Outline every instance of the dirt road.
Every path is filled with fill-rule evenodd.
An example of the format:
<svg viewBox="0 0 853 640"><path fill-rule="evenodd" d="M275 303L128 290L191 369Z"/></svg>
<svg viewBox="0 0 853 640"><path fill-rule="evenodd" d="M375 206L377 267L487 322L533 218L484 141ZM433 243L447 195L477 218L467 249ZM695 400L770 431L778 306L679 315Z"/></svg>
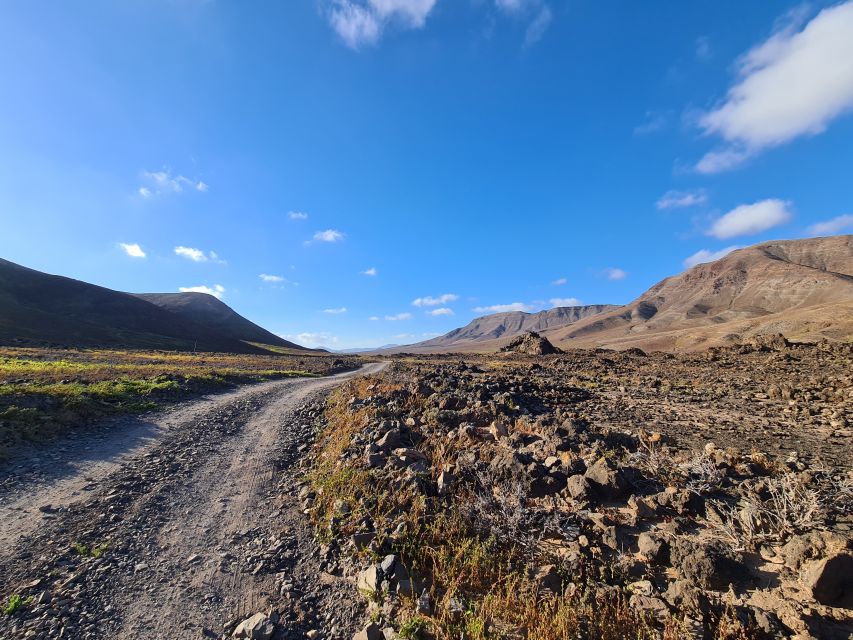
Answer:
<svg viewBox="0 0 853 640"><path fill-rule="evenodd" d="M382 364L371 364L359 371L327 378L274 381L183 404L171 410L143 418L126 418L105 424L96 439L72 438L7 469L0 469L0 596L33 596L32 602L12 616L0 618L0 638L184 638L219 637L253 612L275 610L280 616L278 636L300 638L314 628L326 638L351 637L361 620L363 602L349 581L333 575L335 569L324 560L296 498L299 488L298 464L313 439L311 419L320 409L317 401L349 376L380 371Z"/></svg>

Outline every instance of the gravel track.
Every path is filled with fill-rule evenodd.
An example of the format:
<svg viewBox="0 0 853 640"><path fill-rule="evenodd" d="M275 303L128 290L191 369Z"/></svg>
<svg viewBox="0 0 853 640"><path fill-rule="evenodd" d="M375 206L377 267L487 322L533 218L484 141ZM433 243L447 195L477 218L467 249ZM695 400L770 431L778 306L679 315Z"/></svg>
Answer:
<svg viewBox="0 0 853 640"><path fill-rule="evenodd" d="M0 595L34 596L31 604L10 617L0 616L0 638L185 638L220 637L253 612L275 612L281 617L276 637L299 638L315 628L326 638L351 637L361 620L364 603L350 582L330 574L295 495L299 488L298 465L313 439L312 417L317 411L316 401L350 376L377 372L385 365L372 363L355 372L318 379L294 379L262 383L187 403L154 415L108 421L87 441L81 434L31 454L28 461L0 470ZM86 556L73 547L107 548L99 557Z"/></svg>

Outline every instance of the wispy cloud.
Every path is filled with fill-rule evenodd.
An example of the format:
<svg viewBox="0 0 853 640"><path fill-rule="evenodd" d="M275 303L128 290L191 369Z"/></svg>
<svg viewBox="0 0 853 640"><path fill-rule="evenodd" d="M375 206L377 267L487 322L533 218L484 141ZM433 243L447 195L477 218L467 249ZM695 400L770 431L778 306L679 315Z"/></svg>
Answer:
<svg viewBox="0 0 853 640"><path fill-rule="evenodd" d="M455 314L451 308L443 307L441 308L433 309L427 312L430 316L452 316Z"/></svg>
<svg viewBox="0 0 853 640"><path fill-rule="evenodd" d="M473 309L475 312L482 313L498 313L522 311L523 312L529 312L533 310L533 306L520 302L515 302L507 304L499 304L488 306L480 306Z"/></svg>
<svg viewBox="0 0 853 640"><path fill-rule="evenodd" d="M181 193L187 191L207 192L209 188L208 184L200 180L195 180L179 174L175 175L168 169L164 169L159 171L142 171L142 179L146 184L139 187L137 193L144 198L149 198L153 196L168 193Z"/></svg>
<svg viewBox="0 0 853 640"><path fill-rule="evenodd" d="M399 321L408 320L412 318L412 314L408 312L403 312L395 315L386 315L385 318L388 321Z"/></svg>
<svg viewBox="0 0 853 640"><path fill-rule="evenodd" d="M570 307L582 305L582 301L577 298L573 297L566 298L551 298L549 301L552 307Z"/></svg>
<svg viewBox="0 0 853 640"><path fill-rule="evenodd" d="M189 287L179 287L179 292L188 292L208 294L220 299L224 297L226 290L221 284L217 284L212 287L204 285Z"/></svg>
<svg viewBox="0 0 853 640"><path fill-rule="evenodd" d="M313 240L318 242L335 243L341 241L345 236L344 232L334 229L326 229L328 230L318 231L313 235Z"/></svg>
<svg viewBox="0 0 853 640"><path fill-rule="evenodd" d="M375 316L369 316L368 320L373 321L379 321L381 317L373 315Z"/></svg>
<svg viewBox="0 0 853 640"><path fill-rule="evenodd" d="M336 315L343 314L347 312L347 307L340 307L338 308L328 308L323 310L323 313L328 314Z"/></svg>
<svg viewBox="0 0 853 640"><path fill-rule="evenodd" d="M215 262L224 263L214 251L205 252L196 248L182 246L178 246L173 249L175 254L195 262Z"/></svg>
<svg viewBox="0 0 853 640"><path fill-rule="evenodd" d="M668 191L660 197L656 203L656 207L660 210L664 210L697 206L706 204L708 200L708 196L706 190L702 189L687 191L680 191L672 190Z"/></svg>
<svg viewBox="0 0 853 640"><path fill-rule="evenodd" d="M701 36L696 39L695 48L696 57L702 60L710 60L713 56L713 51L710 40L707 36Z"/></svg>
<svg viewBox="0 0 853 640"><path fill-rule="evenodd" d="M634 135L641 136L651 134L661 131L667 127L671 114L669 111L652 110L647 110L642 122L634 128Z"/></svg>
<svg viewBox="0 0 853 640"><path fill-rule="evenodd" d="M812 235L832 235L848 229L853 229L853 215L849 214L845 214L836 217L829 220L817 223L809 227L808 232Z"/></svg>
<svg viewBox="0 0 853 640"><path fill-rule="evenodd" d="M145 258L146 254L138 243L119 243L119 246L128 256L136 258Z"/></svg>
<svg viewBox="0 0 853 640"><path fill-rule="evenodd" d="M625 279L628 275L628 272L620 268L610 267L603 271L604 276L609 280L613 281L617 281Z"/></svg>
<svg viewBox="0 0 853 640"><path fill-rule="evenodd" d="M258 276L263 282L272 283L281 283L285 281L285 278L279 275L275 275L263 273Z"/></svg>
<svg viewBox="0 0 853 640"><path fill-rule="evenodd" d="M385 29L391 25L403 29L419 29L423 27L437 0L334 0L328 15L330 24L346 45L353 49L358 49L365 45L372 45L379 41Z"/></svg>
<svg viewBox="0 0 853 640"><path fill-rule="evenodd" d="M823 133L834 119L853 109L853 45L853 0L824 9L804 26L802 9L790 13L780 22L772 35L742 56L738 62L739 79L729 90L725 100L717 107L701 117L699 123L706 133L718 135L730 146L710 152L696 166L701 173L715 173L733 168L764 149L784 144L798 137Z"/></svg>
<svg viewBox="0 0 853 640"><path fill-rule="evenodd" d="M533 45L542 39L552 20L552 13L550 7L546 4L542 4L535 16L528 26L525 32L525 37L524 44L528 47Z"/></svg>
<svg viewBox="0 0 853 640"><path fill-rule="evenodd" d="M290 211L288 214L289 219L294 220L307 220L309 216L307 213L299 211Z"/></svg>
<svg viewBox="0 0 853 640"><path fill-rule="evenodd" d="M378 275L378 271L375 267L371 267L361 272L362 275L369 276L376 276Z"/></svg>
<svg viewBox="0 0 853 640"><path fill-rule="evenodd" d="M450 293L446 293L436 297L429 296L419 297L412 301L412 305L419 307L432 306L436 306L443 305L458 300L459 296L456 294Z"/></svg>
<svg viewBox="0 0 853 640"><path fill-rule="evenodd" d="M738 245L733 245L716 251L712 251L705 249L701 249L684 260L684 265L689 268L701 264L715 261L742 247Z"/></svg>
<svg viewBox="0 0 853 640"><path fill-rule="evenodd" d="M336 345L339 341L338 337L328 333L322 332L304 332L294 335L287 334L281 337L301 345L315 348L318 347L326 347Z"/></svg>
<svg viewBox="0 0 853 640"><path fill-rule="evenodd" d="M552 282L551 284L555 286L559 286L566 285L567 283L567 278L563 277L557 279L553 281Z"/></svg>
<svg viewBox="0 0 853 640"><path fill-rule="evenodd" d="M734 237L759 233L788 222L792 217L790 209L790 203L777 199L767 199L756 203L738 206L716 220L706 234L721 239L726 239Z"/></svg>

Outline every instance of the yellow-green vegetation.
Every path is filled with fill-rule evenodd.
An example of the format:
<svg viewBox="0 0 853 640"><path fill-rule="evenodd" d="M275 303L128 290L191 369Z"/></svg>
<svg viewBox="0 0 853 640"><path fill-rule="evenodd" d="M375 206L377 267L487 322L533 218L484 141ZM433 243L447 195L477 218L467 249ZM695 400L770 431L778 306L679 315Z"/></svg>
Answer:
<svg viewBox="0 0 853 640"><path fill-rule="evenodd" d="M404 610L396 621L401 637L425 640L529 638L540 640L565 640L570 638L639 639L661 638L661 629L645 614L629 606L626 596L618 588L608 592L593 588L587 580L587 567L577 569L563 581L571 587L559 594L544 590L531 573L530 551L511 541L500 541L472 523L459 507L467 498L463 493L448 501L424 495L400 485L390 486L387 475L366 468L357 460L342 456L357 435L377 419L376 409L351 403L351 398L362 399L375 394L390 396L398 388L379 378L356 379L330 395L326 409L327 428L316 443L316 463L310 477L316 493L311 515L322 539L347 537L359 530L359 524L369 519L377 536L378 546L389 549L400 557L409 572L429 585L433 615L419 614L416 599L404 598ZM743 628L732 615L717 621L716 640L746 638ZM673 618L665 621L662 636L665 640L690 637L682 623ZM433 460L432 473L438 468L445 444L425 441L418 448ZM549 557L546 550L538 555L533 566L551 563L566 571L558 555ZM368 547L358 552L365 561L376 561ZM403 515L403 527L395 527ZM387 532L396 529L389 538Z"/></svg>
<svg viewBox="0 0 853 640"><path fill-rule="evenodd" d="M31 605L33 601L32 597L25 598L18 594L11 595L2 609L3 614L8 616L12 615L20 609Z"/></svg>
<svg viewBox="0 0 853 640"><path fill-rule="evenodd" d="M71 545L75 552L84 557L100 558L105 553L108 548L108 544L105 543L91 548L81 543L78 542Z"/></svg>
<svg viewBox="0 0 853 640"><path fill-rule="evenodd" d="M22 440L42 440L68 428L105 415L140 412L153 409L163 402L177 400L189 395L235 384L288 377L323 375L342 366L355 366L355 361L328 356L258 355L171 352L161 351L74 350L0 347L0 456L4 447Z"/></svg>

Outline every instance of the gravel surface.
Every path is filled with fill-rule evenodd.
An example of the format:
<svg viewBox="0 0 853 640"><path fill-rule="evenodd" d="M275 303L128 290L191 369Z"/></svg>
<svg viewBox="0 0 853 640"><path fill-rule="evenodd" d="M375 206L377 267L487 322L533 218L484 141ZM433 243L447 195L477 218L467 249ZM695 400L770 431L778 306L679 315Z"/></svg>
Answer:
<svg viewBox="0 0 853 640"><path fill-rule="evenodd" d="M295 495L300 485L298 465L313 439L319 398L354 373L319 379L295 379L264 383L184 404L163 413L109 421L87 438L66 439L0 471L0 596L32 598L12 616L0 616L0 638L190 638L227 636L245 618L262 611L275 623L275 637L304 638L310 630L318 630L323 638L350 637L362 622L364 602L350 582L325 572L319 548ZM372 364L356 373L374 373L385 365Z"/></svg>

